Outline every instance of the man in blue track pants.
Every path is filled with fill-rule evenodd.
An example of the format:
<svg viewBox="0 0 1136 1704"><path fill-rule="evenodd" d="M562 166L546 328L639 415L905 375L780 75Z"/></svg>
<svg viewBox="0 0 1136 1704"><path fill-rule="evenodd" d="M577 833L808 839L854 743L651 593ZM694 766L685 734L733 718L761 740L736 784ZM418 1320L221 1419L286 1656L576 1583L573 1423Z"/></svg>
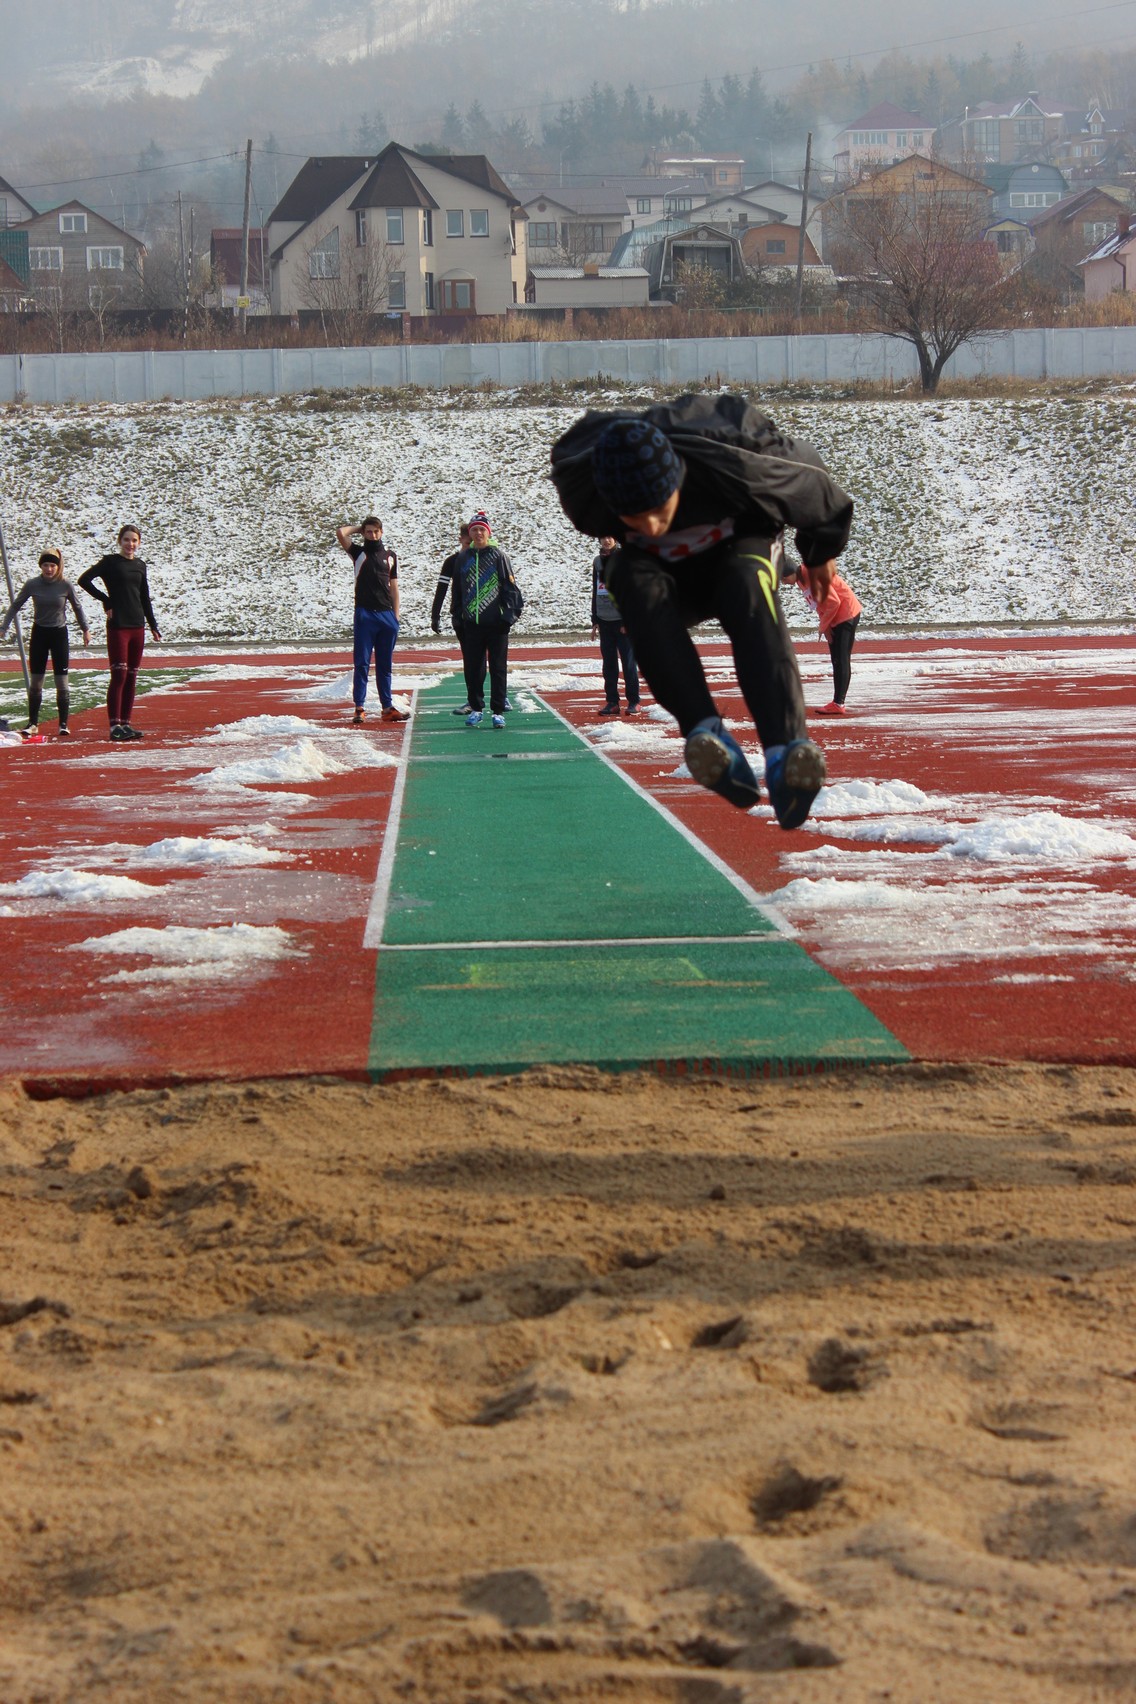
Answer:
<svg viewBox="0 0 1136 1704"><path fill-rule="evenodd" d="M392 667L393 653L399 630L399 595L396 554L384 545L382 520L371 514L356 526L342 525L336 528L336 540L353 561L355 580L354 635L353 724L362 724L366 716L365 705L372 654L381 704L381 721L404 722L408 713L394 707L392 697Z"/></svg>

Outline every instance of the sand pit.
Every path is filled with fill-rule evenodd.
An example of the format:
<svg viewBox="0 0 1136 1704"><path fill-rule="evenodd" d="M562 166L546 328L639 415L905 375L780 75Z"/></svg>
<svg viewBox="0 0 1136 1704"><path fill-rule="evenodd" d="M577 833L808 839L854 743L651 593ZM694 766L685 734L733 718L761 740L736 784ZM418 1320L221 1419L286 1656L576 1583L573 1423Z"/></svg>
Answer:
<svg viewBox="0 0 1136 1704"><path fill-rule="evenodd" d="M1136 1078L1116 1068L977 1067L883 1069L852 1077L765 1083L673 1082L555 1069L504 1079L367 1086L315 1081L184 1088L63 1103L0 1090L0 1534L0 1697L8 1704L89 1698L131 1701L461 1700L946 1701L1118 1699L1136 1694L1136 1283Z"/></svg>

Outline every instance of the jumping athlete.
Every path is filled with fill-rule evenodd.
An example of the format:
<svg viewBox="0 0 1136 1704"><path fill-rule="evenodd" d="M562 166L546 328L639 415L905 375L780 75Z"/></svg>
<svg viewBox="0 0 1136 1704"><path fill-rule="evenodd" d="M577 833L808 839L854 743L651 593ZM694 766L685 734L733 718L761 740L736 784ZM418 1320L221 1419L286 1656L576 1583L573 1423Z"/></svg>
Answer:
<svg viewBox="0 0 1136 1704"><path fill-rule="evenodd" d="M371 514L356 526L340 525L336 530L337 541L353 562L355 577L353 630L354 636L353 725L363 724L366 716L365 705L372 654L381 705L381 721L399 723L408 720L408 713L393 706L392 661L399 630L399 597L397 554L383 543L383 522Z"/></svg>
<svg viewBox="0 0 1136 1704"><path fill-rule="evenodd" d="M66 621L69 603L80 626L84 647L90 643L90 629L74 588L63 576L62 551L47 548L39 556L39 575L24 584L0 622L0 638L4 637L9 625L26 602L32 599L34 614L28 645L29 684L28 689L28 725L23 731L25 739L37 733L47 663L51 660L59 721L58 735L69 737L69 637Z"/></svg>
<svg viewBox="0 0 1136 1704"><path fill-rule="evenodd" d="M615 538L622 548L609 558L604 577L619 607L639 665L657 700L674 715L685 738L686 762L694 779L744 810L759 802L758 782L742 750L721 720L688 628L716 617L731 641L738 682L764 748L767 790L780 827L791 830L805 821L826 774L823 753L808 740L798 667L777 597L782 533L789 526L819 589L826 591L850 531L853 500L833 482L813 448L782 435L772 421L739 396L683 396L635 415L590 410L553 445L551 474L564 512L581 533Z"/></svg>
<svg viewBox="0 0 1136 1704"><path fill-rule="evenodd" d="M150 597L147 563L137 555L141 542L140 528L128 523L118 531L118 552L106 555L79 576L78 585L99 601L106 611L106 638L110 672L107 699L110 738L116 742L143 738L142 732L131 725L130 718L135 700L137 676L143 653L146 627L157 642L161 639ZM101 579L103 592L94 584Z"/></svg>

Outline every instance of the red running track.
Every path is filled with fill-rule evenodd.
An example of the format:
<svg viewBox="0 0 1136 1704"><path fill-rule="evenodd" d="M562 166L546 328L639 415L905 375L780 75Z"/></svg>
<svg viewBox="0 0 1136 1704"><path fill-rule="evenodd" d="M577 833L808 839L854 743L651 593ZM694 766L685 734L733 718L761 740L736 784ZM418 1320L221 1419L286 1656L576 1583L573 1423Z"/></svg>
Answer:
<svg viewBox="0 0 1136 1704"><path fill-rule="evenodd" d="M918 1058L1133 1062L1136 1056L1136 641L1132 635L1025 636L863 641L857 646L848 719L811 722L830 759L830 793L843 807L786 836L764 811L743 817L680 775L681 741L658 712L614 728L594 716L602 696L596 647L513 646L512 694L535 689L760 891L780 901L808 950L846 983ZM109 745L99 713L78 717L79 741L0 747L2 919L6 952L0 1070L48 1093L201 1078L293 1074L364 1075L371 1024L376 955L361 946L404 732L372 723L351 735L343 652L163 658L206 673L143 698L136 717L148 739L133 748ZM135 929L216 933L233 926L287 936L287 956L216 966L166 963L128 945L97 953L81 943ZM137 863L141 849L172 839L264 845L284 856L248 868ZM309 741L319 773L219 789L209 777L228 760L262 762ZM46 871L124 876L147 886L124 897L30 896L25 879ZM751 745L723 646L703 647L723 713ZM457 669L453 649L401 651L400 680ZM799 647L809 703L830 697L827 655L814 642ZM263 716L299 719L309 733L274 724L231 747L208 731Z"/></svg>

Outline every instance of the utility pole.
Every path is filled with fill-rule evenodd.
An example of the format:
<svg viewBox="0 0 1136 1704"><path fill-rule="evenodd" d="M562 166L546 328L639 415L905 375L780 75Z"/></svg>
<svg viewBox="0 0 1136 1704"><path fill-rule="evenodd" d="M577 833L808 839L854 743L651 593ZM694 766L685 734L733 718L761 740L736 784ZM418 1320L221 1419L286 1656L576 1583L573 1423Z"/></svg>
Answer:
<svg viewBox="0 0 1136 1704"><path fill-rule="evenodd" d="M800 320L802 308L803 274L804 255L808 217L808 202L811 162L812 132L807 135L806 153L802 189L802 206L799 235L796 281L796 301L795 305L796 317Z"/></svg>
<svg viewBox="0 0 1136 1704"><path fill-rule="evenodd" d="M183 344L187 344L188 332L188 274L186 268L186 258L185 239L181 190L177 195L180 264L182 279L183 307Z"/></svg>
<svg viewBox="0 0 1136 1704"><path fill-rule="evenodd" d="M239 308L239 319L242 336L247 333L250 210L251 190L251 168L253 143L251 137L247 141L242 230L241 257L238 294Z"/></svg>

